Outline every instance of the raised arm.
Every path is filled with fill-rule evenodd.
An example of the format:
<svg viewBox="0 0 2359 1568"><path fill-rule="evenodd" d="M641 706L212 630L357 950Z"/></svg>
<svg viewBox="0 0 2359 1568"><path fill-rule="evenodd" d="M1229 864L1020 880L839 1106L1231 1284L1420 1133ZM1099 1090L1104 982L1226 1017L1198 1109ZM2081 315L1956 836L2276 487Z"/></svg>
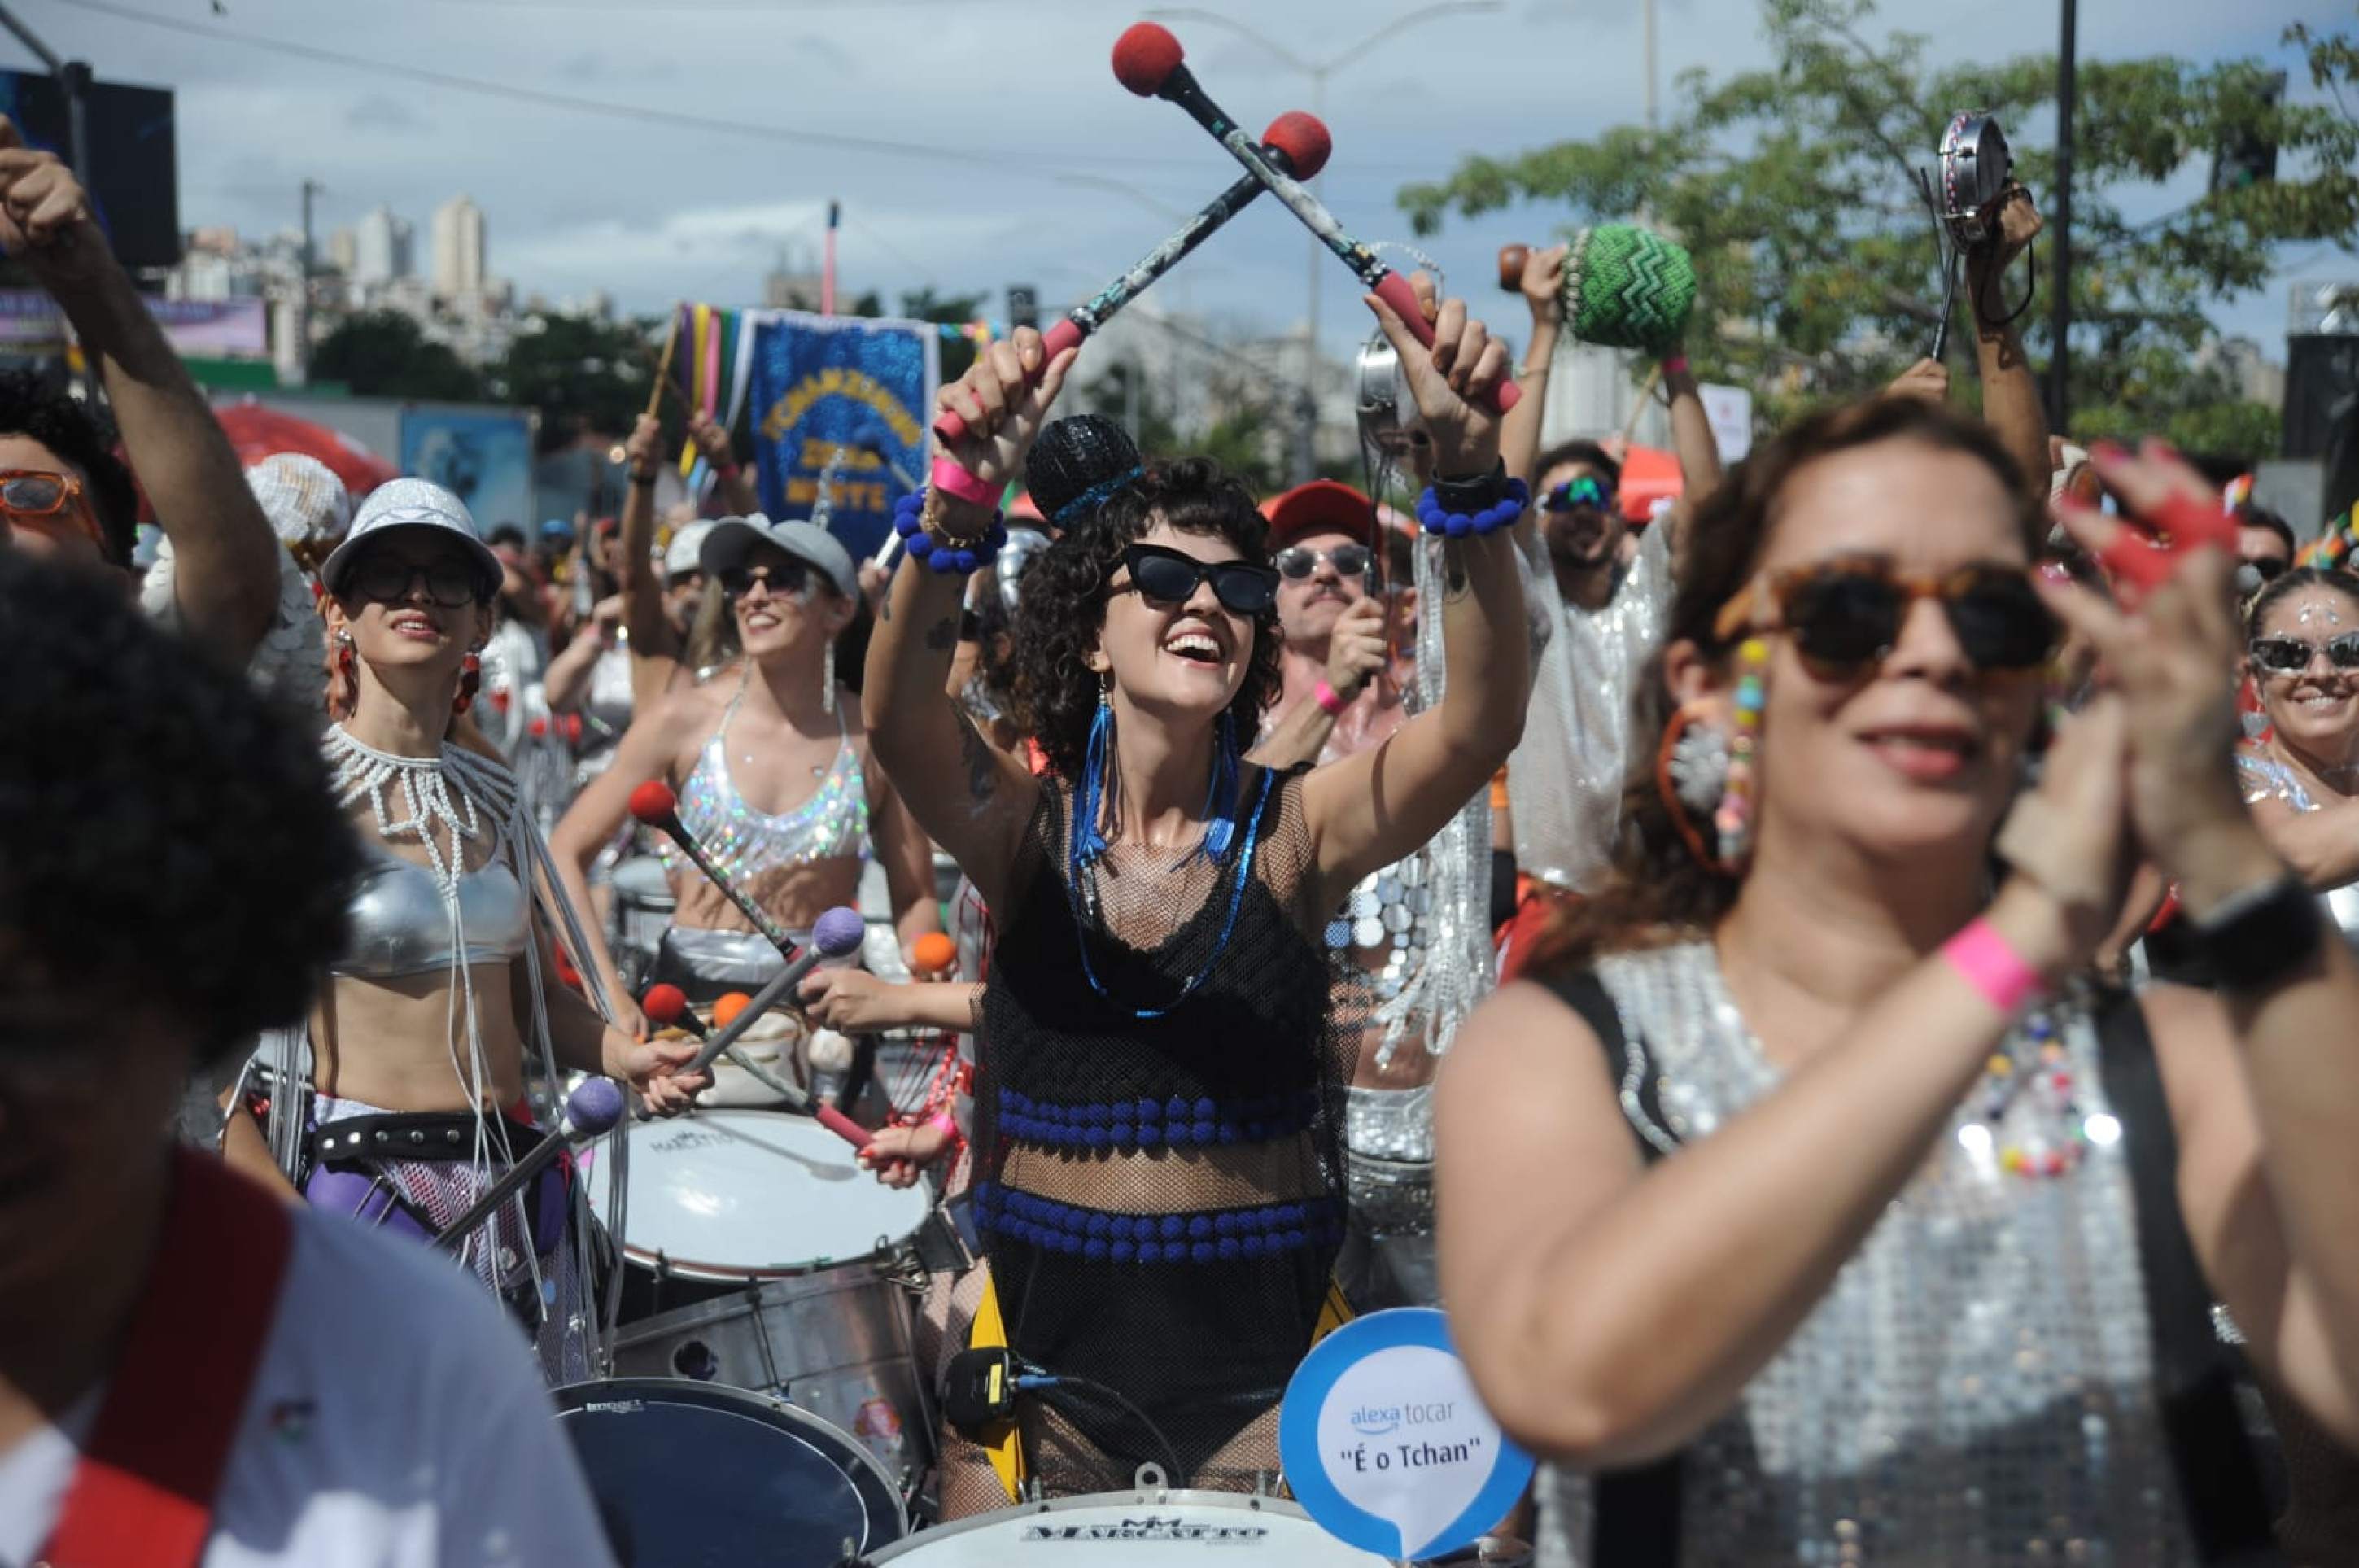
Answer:
<svg viewBox="0 0 2359 1568"><path fill-rule="evenodd" d="M1036 782L1021 765L987 743L946 690L965 589L964 577L938 572L904 550L870 644L863 689L873 749L919 826L958 861L990 906L1002 904L1009 868L1038 798ZM1026 374L1041 366L1045 351L1039 335L1027 327L981 353L964 377L942 389L938 403L959 413L968 428L942 454L994 491L1004 486L1021 467L1076 354L1070 349L1049 363L1037 385ZM923 523L929 535L944 541L979 539L991 525L992 509L933 489L929 494Z"/></svg>
<svg viewBox="0 0 2359 1568"><path fill-rule="evenodd" d="M1726 1409L1798 1327L1926 1156L2012 1019L1938 953L1922 959L1774 1090L1714 1132L1642 1169L1603 1050L1587 1023L1536 984L1512 985L1484 1003L1461 1029L1440 1074L1437 1101L1441 1291L1477 1390L1510 1433L1545 1454L1586 1467L1629 1465L1679 1448ZM2049 754L2036 811L2004 842L2012 861L2041 877L2012 877L1984 918L2017 953L2053 981L2073 971L2105 932L2121 846L2123 718L2118 702L2105 698L2070 725ZM1544 1193L1532 1188L1532 1171L1550 1171Z"/></svg>
<svg viewBox="0 0 2359 1568"><path fill-rule="evenodd" d="M64 311L87 358L103 378L130 465L150 498L176 557L176 591L181 623L190 635L242 665L249 659L276 617L279 589L279 544L247 485L234 452L207 403L114 256L73 174L51 154L27 149L14 124L0 117L0 247L27 266Z"/></svg>
<svg viewBox="0 0 2359 1568"><path fill-rule="evenodd" d="M2274 852L2288 863L2310 887L2323 892L2359 880L2359 800L2343 800L2310 812L2300 811L2275 798L2252 802L2250 809L2255 823Z"/></svg>
<svg viewBox="0 0 2359 1568"><path fill-rule="evenodd" d="M2016 304L2007 298L2009 265L2027 248L2042 229L2042 219L2027 191L2014 186L2002 209L2000 232L1990 243L1967 253L1966 278L1975 328L1975 350L1983 390L1983 416L2023 470L2027 489L2042 499L2048 495L2050 462L2048 428L2043 402L2016 328L2008 318Z"/></svg>
<svg viewBox="0 0 2359 1568"><path fill-rule="evenodd" d="M562 714L579 710L586 701L596 662L613 644L627 610L621 595L600 601L563 648L550 662L544 675L544 692L550 712Z"/></svg>
<svg viewBox="0 0 2359 1568"><path fill-rule="evenodd" d="M1671 530L1667 539L1675 563L1682 561L1690 522L1697 506L1719 485L1723 471L1715 436L1701 398L1699 384L1690 369L1683 351L1673 351L1662 363L1662 380L1669 399L1669 419L1675 451L1682 474L1682 494L1661 522Z"/></svg>
<svg viewBox="0 0 2359 1568"><path fill-rule="evenodd" d="M1341 614L1330 637L1330 653L1325 674L1326 685L1342 702L1332 713L1309 695L1299 698L1251 754L1253 761L1279 771L1303 762L1316 762L1343 712L1381 675L1390 659L1386 635L1386 611L1383 600L1372 597L1353 602Z"/></svg>
<svg viewBox="0 0 2359 1568"><path fill-rule="evenodd" d="M1561 317L1559 302L1566 245L1529 251L1521 272L1520 290L1531 312L1531 337L1516 379L1524 396L1501 421L1500 452L1508 475L1537 485L1536 463L1542 445L1549 375L1560 333ZM1532 512L1516 525L1520 530L1533 528Z"/></svg>
<svg viewBox="0 0 2359 1568"><path fill-rule="evenodd" d="M1445 544L1442 604L1447 691L1440 703L1408 721L1383 744L1310 773L1305 784L1304 810L1318 845L1319 908L1331 908L1359 877L1425 844L1505 762L1521 735L1527 694L1529 657L1523 596L1508 528ZM1505 377L1506 350L1454 299L1441 305L1430 350L1419 345L1390 307L1373 295L1365 298L1397 348L1432 439L1437 477L1470 481L1499 473L1499 418L1484 402Z"/></svg>
<svg viewBox="0 0 2359 1568"><path fill-rule="evenodd" d="M622 624L627 634L632 664L635 702L651 702L669 684L681 654L680 640L665 612L662 579L655 553L655 495L661 430L659 419L642 414L625 443L628 488L620 517L619 565Z"/></svg>
<svg viewBox="0 0 2359 1568"><path fill-rule="evenodd" d="M550 833L549 850L567 898L578 911L593 909L586 873L602 847L612 840L628 813L629 794L640 784L658 778L669 781L672 761L692 730L690 703L669 699L636 719L624 734L613 763L579 794ZM616 1018L634 1029L641 1020L636 1000L625 991L599 921L584 920L583 932L595 983L603 986Z"/></svg>

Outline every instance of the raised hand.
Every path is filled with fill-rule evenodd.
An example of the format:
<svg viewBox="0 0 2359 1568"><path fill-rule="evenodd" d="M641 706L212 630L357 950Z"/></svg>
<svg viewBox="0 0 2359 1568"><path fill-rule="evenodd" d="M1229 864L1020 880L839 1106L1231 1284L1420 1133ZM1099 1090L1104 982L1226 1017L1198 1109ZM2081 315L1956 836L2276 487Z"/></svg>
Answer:
<svg viewBox="0 0 2359 1568"><path fill-rule="evenodd" d="M660 463L661 423L658 417L642 413L636 417L634 427L625 442L626 464L630 470L644 470L656 467Z"/></svg>
<svg viewBox="0 0 2359 1568"><path fill-rule="evenodd" d="M2061 916L2069 951L2053 956L2059 970L2076 969L2087 961L2112 929L2136 860L2130 855L2124 775L2127 736L2127 707L2117 693L2101 693L2065 723L2043 760L2038 789L2018 798L2003 826L1995 849L2017 875L2047 895Z"/></svg>
<svg viewBox="0 0 2359 1568"><path fill-rule="evenodd" d="M1931 403L1946 403L1949 395L1950 376L1947 365L1942 361L1924 357L1914 364L1886 387L1882 395L1888 397L1909 397Z"/></svg>
<svg viewBox="0 0 2359 1568"><path fill-rule="evenodd" d="M1527 255L1518 286L1536 323L1554 321L1560 308L1564 263L1570 246L1560 245L1547 249L1534 249Z"/></svg>
<svg viewBox="0 0 2359 1568"><path fill-rule="evenodd" d="M1018 328L1010 338L995 342L978 354L964 376L940 389L936 405L957 413L967 427L957 441L945 443L945 454L988 485L1004 485L1020 472L1025 458L1044 423L1079 350L1071 347L1049 361L1036 384L1030 375L1042 369L1046 349L1040 334L1031 328Z"/></svg>
<svg viewBox="0 0 2359 1568"><path fill-rule="evenodd" d="M53 294L98 278L114 265L103 235L94 221L86 192L71 169L53 154L27 147L16 124L0 115L0 248L26 264Z"/></svg>
<svg viewBox="0 0 2359 1568"><path fill-rule="evenodd" d="M1339 696L1350 701L1384 669L1387 661L1382 604L1374 598L1363 598L1346 606L1338 617L1330 635L1331 653L1325 669L1328 683Z"/></svg>
<svg viewBox="0 0 2359 1568"><path fill-rule="evenodd" d="M1364 297L1398 355L1402 370L1433 443L1436 473L1447 478L1489 473L1498 461L1500 417L1489 405L1506 372L1509 360L1504 343L1492 338L1481 321L1472 319L1462 299L1443 300L1433 321L1434 342L1430 349L1420 343L1389 304L1373 292Z"/></svg>
<svg viewBox="0 0 2359 1568"><path fill-rule="evenodd" d="M690 414L686 433L706 461L717 467L727 465L734 460L728 430L718 421L708 418L701 412Z"/></svg>

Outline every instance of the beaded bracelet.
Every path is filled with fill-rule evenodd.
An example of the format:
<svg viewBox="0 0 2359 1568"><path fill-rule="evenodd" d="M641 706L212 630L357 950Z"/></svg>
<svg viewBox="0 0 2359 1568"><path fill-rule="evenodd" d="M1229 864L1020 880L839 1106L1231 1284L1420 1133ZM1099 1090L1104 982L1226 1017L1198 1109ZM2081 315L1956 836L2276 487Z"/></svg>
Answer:
<svg viewBox="0 0 2359 1568"><path fill-rule="evenodd" d="M909 557L942 575L970 575L995 558L1008 539L999 513L994 512L990 527L982 536L970 539L939 539L925 528L923 518L928 491L922 488L902 497L896 506L895 528Z"/></svg>
<svg viewBox="0 0 2359 1568"><path fill-rule="evenodd" d="M1426 534L1445 535L1453 539L1490 533L1516 520L1528 506L1529 486L1518 477L1506 480L1502 497L1488 507L1473 514L1445 512L1430 486L1422 494L1418 501L1418 515Z"/></svg>

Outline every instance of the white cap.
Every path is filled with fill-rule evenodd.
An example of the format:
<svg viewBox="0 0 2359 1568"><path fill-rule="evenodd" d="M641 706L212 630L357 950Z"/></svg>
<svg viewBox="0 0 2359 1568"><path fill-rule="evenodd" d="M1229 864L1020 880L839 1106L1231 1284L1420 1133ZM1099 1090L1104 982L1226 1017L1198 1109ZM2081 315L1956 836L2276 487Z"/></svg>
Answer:
<svg viewBox="0 0 2359 1568"><path fill-rule="evenodd" d="M768 543L823 572L839 593L851 599L859 593L857 579L849 552L828 531L807 520L772 521L759 513L747 517L727 517L715 521L701 544L700 564L709 577L718 577L743 563L747 554L757 543Z"/></svg>
<svg viewBox="0 0 2359 1568"><path fill-rule="evenodd" d="M483 541L472 516L463 502L444 487L416 477L400 477L376 487L364 500L345 536L321 565L320 579L332 593L342 593L358 546L369 536L396 528L431 528L449 533L466 545L477 561L490 588L495 593L504 576L504 565Z"/></svg>
<svg viewBox="0 0 2359 1568"><path fill-rule="evenodd" d="M353 518L353 504L344 484L328 466L311 455L284 452L267 456L245 469L246 482L281 540L291 547L332 545L344 536Z"/></svg>
<svg viewBox="0 0 2359 1568"><path fill-rule="evenodd" d="M712 520L697 519L685 524L676 531L663 555L662 567L665 577L669 578L701 570L700 552L702 543L717 525Z"/></svg>

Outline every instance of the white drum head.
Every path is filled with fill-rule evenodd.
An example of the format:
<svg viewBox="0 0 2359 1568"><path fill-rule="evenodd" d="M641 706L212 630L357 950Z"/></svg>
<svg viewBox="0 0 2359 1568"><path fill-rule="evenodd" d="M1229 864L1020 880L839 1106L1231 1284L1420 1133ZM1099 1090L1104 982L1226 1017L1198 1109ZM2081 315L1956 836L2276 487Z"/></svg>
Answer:
<svg viewBox="0 0 2359 1568"><path fill-rule="evenodd" d="M871 1556L879 1568L889 1563L918 1568L1006 1568L1010 1564L1052 1561L1065 1568L1170 1568L1210 1562L1270 1568L1374 1568L1388 1560L1348 1546L1325 1533L1294 1503L1274 1498L1199 1490L1151 1494L1095 1494L1003 1509L921 1532Z"/></svg>
<svg viewBox="0 0 2359 1568"><path fill-rule="evenodd" d="M889 1189L855 1163L853 1148L810 1118L770 1111L703 1110L677 1119L634 1123L630 1127L625 1249L631 1259L693 1279L733 1279L801 1272L866 1258L913 1235L927 1215L928 1188ZM602 1220L611 1225L605 1181L591 1182Z"/></svg>

